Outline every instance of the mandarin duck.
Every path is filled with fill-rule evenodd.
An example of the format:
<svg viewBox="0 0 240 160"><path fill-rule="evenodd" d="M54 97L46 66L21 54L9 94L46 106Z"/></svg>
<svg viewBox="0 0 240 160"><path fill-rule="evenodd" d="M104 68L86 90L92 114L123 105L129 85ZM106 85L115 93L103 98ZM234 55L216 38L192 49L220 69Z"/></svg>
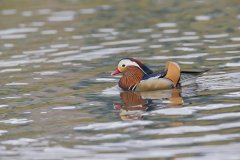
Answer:
<svg viewBox="0 0 240 160"><path fill-rule="evenodd" d="M132 58L125 58L120 60L115 71L110 75L114 76L120 73L124 74L121 77L118 84L120 88L126 91L150 91L168 89L176 88L176 87L180 86L181 82L181 81L185 81L189 79L191 79L203 73L204 72L190 72L186 71L182 73L180 67L177 63L169 61L166 65L164 71L160 72L154 72L141 62L139 60Z"/></svg>

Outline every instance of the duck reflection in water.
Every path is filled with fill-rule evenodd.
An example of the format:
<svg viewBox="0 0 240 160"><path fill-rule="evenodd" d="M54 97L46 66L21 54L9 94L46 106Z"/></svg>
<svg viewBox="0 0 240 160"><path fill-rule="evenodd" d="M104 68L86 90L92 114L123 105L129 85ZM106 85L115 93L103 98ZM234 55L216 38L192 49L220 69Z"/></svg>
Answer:
<svg viewBox="0 0 240 160"><path fill-rule="evenodd" d="M180 93L180 89L172 89L168 90L151 91L145 92L132 92L128 91L120 93L120 97L123 102L122 104L114 104L114 109L119 110L121 110L119 114L121 119L124 120L132 120L143 119L143 114L147 111L154 109L154 106L159 106L155 103L154 105L154 101L159 100L163 101L164 102L168 101L167 102L166 106L171 107L177 107L182 105L183 104L183 100Z"/></svg>

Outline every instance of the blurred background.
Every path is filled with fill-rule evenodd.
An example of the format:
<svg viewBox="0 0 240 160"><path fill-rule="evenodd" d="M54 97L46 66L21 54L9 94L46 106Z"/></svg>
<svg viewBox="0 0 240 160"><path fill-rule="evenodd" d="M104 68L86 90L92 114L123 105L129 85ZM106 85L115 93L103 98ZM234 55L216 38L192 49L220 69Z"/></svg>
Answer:
<svg viewBox="0 0 240 160"><path fill-rule="evenodd" d="M239 0L141 0L48 0L44 1L30 0L0 0L0 6L0 148L0 159L36 160L63 159L157 159L164 158L180 160L201 159L227 159L236 160L240 159L240 107L240 8ZM199 70L208 68L210 71L201 76L194 85L183 87L178 89L148 93L140 93L122 92L116 87L119 77L111 77L110 73L114 70L119 60L125 57L134 57L142 61L154 70L161 70L169 60L178 62L183 70Z"/></svg>

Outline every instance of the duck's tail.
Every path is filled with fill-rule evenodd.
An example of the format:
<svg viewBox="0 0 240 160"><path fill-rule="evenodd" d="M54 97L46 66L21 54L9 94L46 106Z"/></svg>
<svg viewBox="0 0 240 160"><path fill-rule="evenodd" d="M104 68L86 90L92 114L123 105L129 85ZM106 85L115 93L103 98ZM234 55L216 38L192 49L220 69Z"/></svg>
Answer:
<svg viewBox="0 0 240 160"><path fill-rule="evenodd" d="M192 70L181 71L182 75L185 75L183 74L188 75L198 76L202 75L202 74L207 72L211 70L208 68L204 69Z"/></svg>
<svg viewBox="0 0 240 160"><path fill-rule="evenodd" d="M202 75L204 73L209 71L211 69L200 69L202 70L188 71L181 71L181 76L179 84L180 82L182 87L183 86L184 86L195 83L196 79Z"/></svg>
<svg viewBox="0 0 240 160"><path fill-rule="evenodd" d="M165 68L166 73L167 72L164 78L166 78L172 81L174 85L175 88L178 84L181 76L181 71L180 67L177 63L169 61L168 63L167 61L167 64Z"/></svg>

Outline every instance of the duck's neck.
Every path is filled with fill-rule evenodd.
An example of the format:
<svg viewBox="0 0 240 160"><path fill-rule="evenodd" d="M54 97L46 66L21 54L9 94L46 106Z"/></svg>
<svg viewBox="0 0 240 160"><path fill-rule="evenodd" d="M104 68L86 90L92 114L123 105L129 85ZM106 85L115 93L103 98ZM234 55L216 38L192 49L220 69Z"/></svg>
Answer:
<svg viewBox="0 0 240 160"><path fill-rule="evenodd" d="M141 81L144 76L144 74L142 70L137 67L133 66L129 66L126 72L124 72L122 77L121 78L119 82L119 87L123 89L124 90L134 90L139 82Z"/></svg>

